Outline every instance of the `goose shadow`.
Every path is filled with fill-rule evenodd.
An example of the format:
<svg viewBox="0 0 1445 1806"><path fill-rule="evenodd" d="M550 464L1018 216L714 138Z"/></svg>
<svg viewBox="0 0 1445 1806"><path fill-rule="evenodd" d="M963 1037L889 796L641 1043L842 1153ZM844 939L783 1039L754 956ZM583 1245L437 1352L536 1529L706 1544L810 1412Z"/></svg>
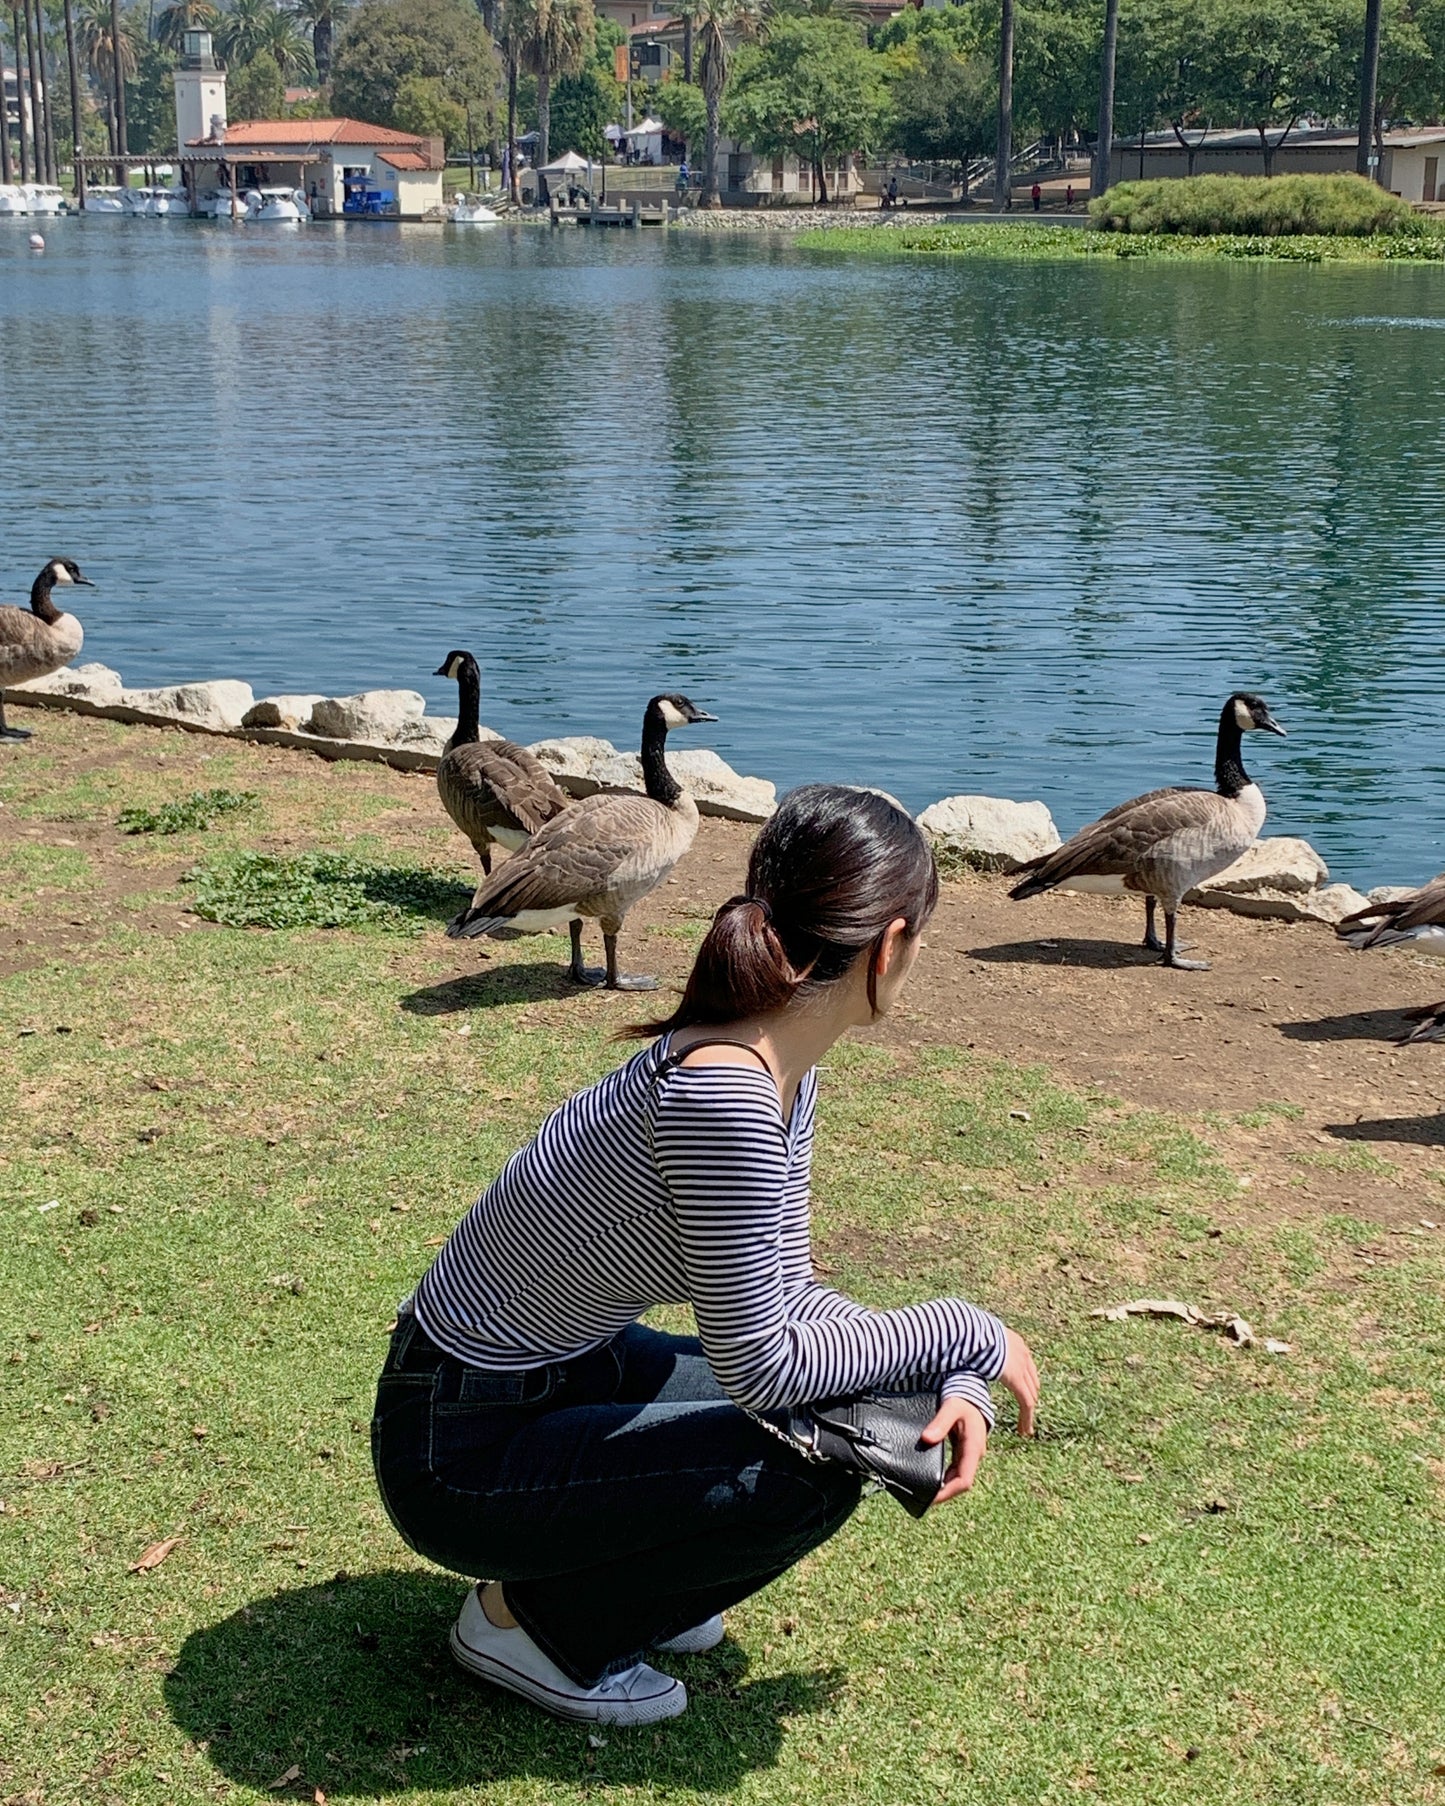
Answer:
<svg viewBox="0 0 1445 1806"><path fill-rule="evenodd" d="M991 963L1079 967L1100 970L1110 970L1159 965L1160 955L1145 948L1124 942L1052 937L1039 940L1005 943L965 950L967 957Z"/></svg>
<svg viewBox="0 0 1445 1806"><path fill-rule="evenodd" d="M1349 1141L1431 1146L1445 1145L1445 1113L1391 1118L1364 1119L1351 1123L1324 1125L1326 1134Z"/></svg>
<svg viewBox="0 0 1445 1806"><path fill-rule="evenodd" d="M1410 1025L1402 1009L1381 1008L1278 1024L1279 1033L1292 1040L1314 1043L1341 1042L1355 1040L1393 1040Z"/></svg>
<svg viewBox="0 0 1445 1806"><path fill-rule="evenodd" d="M493 1008L516 1003L578 998L588 995L588 988L574 983L568 978L566 965L516 964L481 973L461 975L405 994L400 999L400 1009L412 1015L432 1017Z"/></svg>
<svg viewBox="0 0 1445 1806"><path fill-rule="evenodd" d="M164 1701L175 1723L234 1785L284 1797L374 1799L415 1791L456 1792L522 1778L574 1791L578 1785L727 1793L751 1771L775 1767L789 1718L824 1709L842 1682L835 1670L747 1680L747 1657L731 1642L703 1657L674 1660L691 1693L688 1713L676 1722L644 1731L608 1730L597 1748L587 1725L562 1723L511 1696L466 1678L451 1661L446 1642L462 1585L455 1577L394 1569L273 1593L189 1635L164 1683Z"/></svg>

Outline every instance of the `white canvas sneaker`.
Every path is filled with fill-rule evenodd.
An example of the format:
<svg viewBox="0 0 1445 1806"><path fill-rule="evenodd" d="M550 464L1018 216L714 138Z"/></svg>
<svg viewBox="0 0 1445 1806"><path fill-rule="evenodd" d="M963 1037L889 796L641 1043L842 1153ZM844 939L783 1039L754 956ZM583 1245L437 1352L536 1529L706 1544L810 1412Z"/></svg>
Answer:
<svg viewBox="0 0 1445 1806"><path fill-rule="evenodd" d="M640 1663L606 1678L593 1688L582 1688L555 1665L520 1627L501 1630L492 1624L482 1607L478 1588L472 1587L449 1636L453 1657L469 1672L517 1694L562 1718L623 1726L647 1724L680 1715L687 1707L687 1693L681 1682Z"/></svg>
<svg viewBox="0 0 1445 1806"><path fill-rule="evenodd" d="M720 1644L726 1634L723 1616L715 1615L699 1625L672 1638L658 1641L654 1646L657 1651L672 1654L696 1654L708 1651Z"/></svg>

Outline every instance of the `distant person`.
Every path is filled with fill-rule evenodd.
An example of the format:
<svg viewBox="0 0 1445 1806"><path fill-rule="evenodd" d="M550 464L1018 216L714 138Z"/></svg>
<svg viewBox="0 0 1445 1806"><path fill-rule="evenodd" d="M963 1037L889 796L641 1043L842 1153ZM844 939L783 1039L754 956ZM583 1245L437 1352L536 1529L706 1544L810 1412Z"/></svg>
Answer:
<svg viewBox="0 0 1445 1806"><path fill-rule="evenodd" d="M1074 207L1075 193L1072 183L1066 186L1066 212L1072 212Z"/></svg>
<svg viewBox="0 0 1445 1806"><path fill-rule="evenodd" d="M468 1672L564 1718L625 1726L676 1717L689 1703L683 1683L650 1664L721 1643L724 1612L768 1586L843 1528L861 1497L860 1474L840 1458L811 1459L786 1431L793 1408L886 1388L913 1393L932 1414L921 1441L952 1446L935 1509L969 1490L991 1430L990 1381L1016 1397L1020 1434L1031 1435L1040 1382L1029 1347L994 1315L956 1297L874 1310L814 1276L808 1208L818 1065L849 1031L885 1019L904 989L938 896L930 845L907 813L877 792L813 783L786 796L752 847L746 890L718 908L675 1009L631 1033L655 1038L619 1067L560 1105L499 1172L401 1307L378 1389L371 1441L377 1481L392 1526L423 1558L473 1578L450 1638L453 1655ZM637 1320L659 1301L693 1305L697 1336L669 1334ZM838 1574L853 1575L863 1549L839 1561ZM947 1569L954 1531L933 1558ZM857 1180L875 1168L864 1149Z"/></svg>
<svg viewBox="0 0 1445 1806"><path fill-rule="evenodd" d="M898 205L899 184L896 175L890 178L888 186L888 205L890 209L896 209Z"/></svg>
<svg viewBox="0 0 1445 1806"><path fill-rule="evenodd" d="M1041 210L1042 190L1039 182L1035 181L1031 188L1031 198L1033 211L1037 213Z"/></svg>
<svg viewBox="0 0 1445 1806"><path fill-rule="evenodd" d="M676 187L677 197L680 203L685 197L690 183L690 170L685 157L679 166L676 179Z"/></svg>

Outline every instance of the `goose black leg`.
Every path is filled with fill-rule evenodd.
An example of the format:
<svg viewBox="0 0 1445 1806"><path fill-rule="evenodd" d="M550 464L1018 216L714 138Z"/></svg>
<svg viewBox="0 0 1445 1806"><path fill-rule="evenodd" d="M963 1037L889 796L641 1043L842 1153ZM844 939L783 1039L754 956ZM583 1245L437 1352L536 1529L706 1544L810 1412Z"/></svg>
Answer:
<svg viewBox="0 0 1445 1806"><path fill-rule="evenodd" d="M1166 943L1158 937L1156 926L1156 900L1152 894L1146 897L1146 927L1142 945L1147 950L1161 954L1166 952ZM1189 943L1176 940L1174 949L1176 953L1186 950Z"/></svg>
<svg viewBox="0 0 1445 1806"><path fill-rule="evenodd" d="M654 977L622 974L617 970L616 949L617 934L604 932L604 942L607 968L606 981L608 988L633 991L649 991L658 989L658 982Z"/></svg>
<svg viewBox="0 0 1445 1806"><path fill-rule="evenodd" d="M10 727L7 723L4 711L3 702L0 702L0 740L17 741L24 741L33 737L32 731Z"/></svg>
<svg viewBox="0 0 1445 1806"><path fill-rule="evenodd" d="M580 919L574 917L570 924L571 946L571 958L568 976L574 982L582 986L595 987L601 985L607 975L600 969L586 967L583 960L582 939L582 924Z"/></svg>
<svg viewBox="0 0 1445 1806"><path fill-rule="evenodd" d="M486 842L478 849L481 864L485 876L490 876L492 867L490 843Z"/></svg>
<svg viewBox="0 0 1445 1806"><path fill-rule="evenodd" d="M1192 971L1206 971L1210 969L1208 962L1188 960L1179 957L1176 933L1177 913L1166 911L1166 938L1162 963L1166 966L1177 970Z"/></svg>

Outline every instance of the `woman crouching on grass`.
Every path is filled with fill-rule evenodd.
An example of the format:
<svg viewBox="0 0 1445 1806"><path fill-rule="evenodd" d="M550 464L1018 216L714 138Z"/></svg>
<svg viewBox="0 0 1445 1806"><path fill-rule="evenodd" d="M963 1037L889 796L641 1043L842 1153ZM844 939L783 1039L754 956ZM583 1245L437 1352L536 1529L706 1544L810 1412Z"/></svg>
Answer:
<svg viewBox="0 0 1445 1806"><path fill-rule="evenodd" d="M988 1383L999 1379L1018 1399L1020 1431L1031 1432L1039 1380L1027 1345L987 1311L952 1298L876 1312L813 1280L809 1241L809 1182L818 1060L849 1030L885 1015L905 985L938 894L933 855L909 815L878 794L818 784L793 791L757 837L746 892L718 910L675 1013L636 1032L657 1038L618 1069L558 1107L470 1210L402 1310L378 1389L372 1447L383 1502L405 1541L433 1562L488 1581L470 1591L450 1638L463 1667L566 1718L635 1725L681 1714L687 1691L642 1656L703 1651L723 1638L722 1612L770 1583L842 1528L860 1498L860 1475L839 1463L811 1460L759 1418L780 1408L855 1395L873 1387L935 1391L939 1406L923 1440L952 1445L939 1503L971 1486L991 1424ZM661 1334L636 1320L660 1302L693 1306L698 1338Z"/></svg>

